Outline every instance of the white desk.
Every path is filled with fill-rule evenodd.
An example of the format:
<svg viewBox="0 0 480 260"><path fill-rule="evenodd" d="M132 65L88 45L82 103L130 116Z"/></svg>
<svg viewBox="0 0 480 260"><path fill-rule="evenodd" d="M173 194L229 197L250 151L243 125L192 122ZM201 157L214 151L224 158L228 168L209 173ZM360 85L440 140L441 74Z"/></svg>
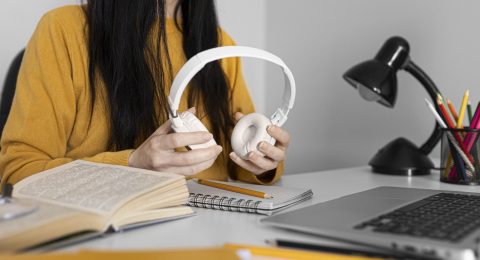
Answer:
<svg viewBox="0 0 480 260"><path fill-rule="evenodd" d="M309 240L305 235L265 226L259 223L259 219L266 216L254 214L227 212L218 210L196 209L198 215L193 217L155 225L121 233L114 234L103 238L85 242L68 248L65 250L74 250L83 248L104 250L113 249L119 250L138 249L154 249L221 246L226 243L236 243L254 245L265 245L265 239L283 238ZM439 173L435 172L428 176L414 177L392 176L371 173L369 168L364 167L335 170L309 173L286 176L280 181L279 185L294 187L310 187L314 193L313 199L294 207L289 210L329 200L353 193L362 191L380 186L390 186L437 189L476 192L480 192L480 186L466 186L441 183L439 179ZM334 243L327 241L323 241L322 243Z"/></svg>

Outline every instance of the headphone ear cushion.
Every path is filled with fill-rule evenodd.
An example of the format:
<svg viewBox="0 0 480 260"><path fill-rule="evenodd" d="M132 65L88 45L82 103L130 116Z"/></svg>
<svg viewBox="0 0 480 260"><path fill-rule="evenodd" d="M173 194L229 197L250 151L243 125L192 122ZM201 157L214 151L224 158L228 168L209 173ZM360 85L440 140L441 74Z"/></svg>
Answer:
<svg viewBox="0 0 480 260"><path fill-rule="evenodd" d="M241 118L235 127L232 133L231 139L232 149L237 155L243 159L248 159L248 152L255 151L263 155L262 153L257 150L257 147L260 142L265 141L269 143L274 144L275 140L268 134L266 130L268 126L272 124L270 120L265 116L261 114L257 113L251 113Z"/></svg>

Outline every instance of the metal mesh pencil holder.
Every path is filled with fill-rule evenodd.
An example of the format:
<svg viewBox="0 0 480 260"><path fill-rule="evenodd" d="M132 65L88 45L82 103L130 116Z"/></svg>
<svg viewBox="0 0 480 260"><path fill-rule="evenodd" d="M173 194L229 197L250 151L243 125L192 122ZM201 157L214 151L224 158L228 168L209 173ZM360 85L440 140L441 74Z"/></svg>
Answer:
<svg viewBox="0 0 480 260"><path fill-rule="evenodd" d="M448 183L470 185L480 185L480 143L479 139L480 135L480 129L471 129L467 128L463 129L456 129L447 128L442 129L441 150L441 174L440 181Z"/></svg>

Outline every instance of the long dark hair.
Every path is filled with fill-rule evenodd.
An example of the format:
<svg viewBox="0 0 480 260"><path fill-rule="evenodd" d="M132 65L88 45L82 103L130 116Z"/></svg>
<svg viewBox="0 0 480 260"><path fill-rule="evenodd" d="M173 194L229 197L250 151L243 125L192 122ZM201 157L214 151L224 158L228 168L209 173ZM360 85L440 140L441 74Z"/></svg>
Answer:
<svg viewBox="0 0 480 260"><path fill-rule="evenodd" d="M92 106L104 87L107 97L103 97L106 102L110 117L109 149L113 151L135 148L153 133L168 117L168 108L166 86L173 80L166 33L165 0L88 0L86 8L89 63L89 79L92 96ZM228 134L234 125L230 105L230 94L227 80L219 61L208 64L190 83L188 101L189 106L197 106L201 103L212 125L211 131L215 139L224 145L229 145ZM214 0L179 0L175 10L175 24L183 35L183 51L187 59L204 50L219 46L220 39Z"/></svg>

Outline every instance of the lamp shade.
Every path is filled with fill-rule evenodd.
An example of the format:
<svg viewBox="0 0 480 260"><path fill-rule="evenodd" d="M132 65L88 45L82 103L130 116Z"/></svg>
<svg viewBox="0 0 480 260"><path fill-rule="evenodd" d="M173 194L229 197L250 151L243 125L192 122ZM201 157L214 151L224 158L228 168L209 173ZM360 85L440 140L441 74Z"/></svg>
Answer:
<svg viewBox="0 0 480 260"><path fill-rule="evenodd" d="M353 87L357 88L361 96L368 101L376 101L383 105L391 108L395 105L397 93L397 82L396 73L406 65L409 60L409 46L407 41L400 37L392 37L387 40L374 58L374 59L363 62L349 69L343 76L346 81L350 83Z"/></svg>
<svg viewBox="0 0 480 260"><path fill-rule="evenodd" d="M361 63L353 67L344 74L344 79L357 89L364 100L375 101L387 107L391 108L395 105L397 93L397 83L396 72L390 67L376 60L370 60Z"/></svg>

